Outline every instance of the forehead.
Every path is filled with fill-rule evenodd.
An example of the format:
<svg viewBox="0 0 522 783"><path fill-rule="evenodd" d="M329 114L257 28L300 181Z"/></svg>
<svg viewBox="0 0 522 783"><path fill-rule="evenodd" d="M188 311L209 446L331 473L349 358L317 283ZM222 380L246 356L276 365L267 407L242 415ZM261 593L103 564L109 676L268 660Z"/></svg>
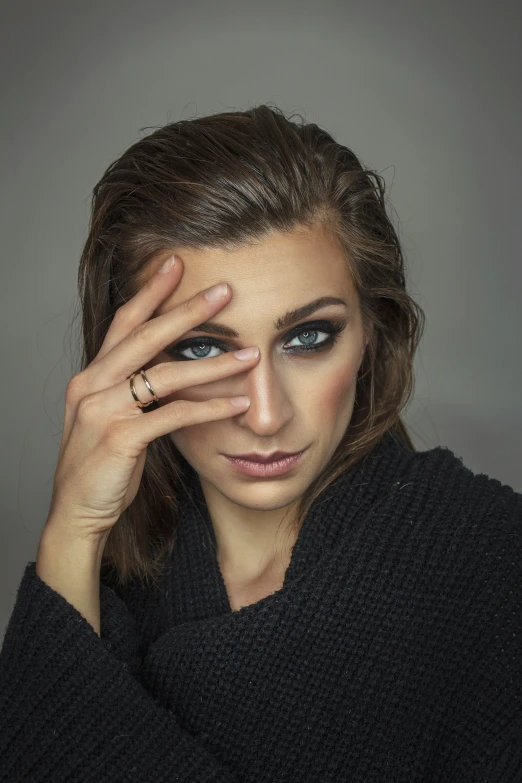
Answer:
<svg viewBox="0 0 522 783"><path fill-rule="evenodd" d="M308 229L304 228L290 233L274 232L256 243L250 243L228 250L212 248L204 249L179 248L174 251L182 260L184 265L183 275L177 287L158 309L156 314L161 314L218 282L228 282L234 295L225 309L227 313L269 309L271 313L285 310L292 306L297 306L324 295L331 295L351 299L355 298L355 292L347 261L336 243L320 228ZM160 264L156 260L154 268Z"/></svg>

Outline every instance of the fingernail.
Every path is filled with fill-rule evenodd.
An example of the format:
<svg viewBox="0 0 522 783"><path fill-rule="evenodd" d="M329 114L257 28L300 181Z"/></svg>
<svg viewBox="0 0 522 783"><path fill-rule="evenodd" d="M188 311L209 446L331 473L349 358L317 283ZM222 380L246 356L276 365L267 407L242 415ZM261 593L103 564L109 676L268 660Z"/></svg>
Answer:
<svg viewBox="0 0 522 783"><path fill-rule="evenodd" d="M240 360L247 360L258 356L259 352L259 348L255 347L251 347L247 348L241 349L233 353L235 357Z"/></svg>
<svg viewBox="0 0 522 783"><path fill-rule="evenodd" d="M211 302L215 302L222 298L227 294L228 288L227 283L220 283L210 288L204 295L207 300Z"/></svg>
<svg viewBox="0 0 522 783"><path fill-rule="evenodd" d="M248 396L236 396L238 397L234 397L230 398L230 401L233 406L238 407L242 407L249 406L250 404L250 400Z"/></svg>
<svg viewBox="0 0 522 783"><path fill-rule="evenodd" d="M158 273L164 274L170 271L173 267L175 265L176 259L175 255L172 255L172 256L168 258L160 268Z"/></svg>

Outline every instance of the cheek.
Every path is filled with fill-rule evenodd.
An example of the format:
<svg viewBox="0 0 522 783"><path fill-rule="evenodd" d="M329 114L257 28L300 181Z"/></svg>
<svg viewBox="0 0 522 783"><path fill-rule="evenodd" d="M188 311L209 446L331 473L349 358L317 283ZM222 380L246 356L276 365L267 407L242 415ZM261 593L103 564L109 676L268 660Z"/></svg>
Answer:
<svg viewBox="0 0 522 783"><path fill-rule="evenodd" d="M215 451L216 437L209 430L210 424L199 424L173 431L168 434L169 439L189 464L197 467L198 472L204 469L204 465L213 454L210 444L213 444Z"/></svg>
<svg viewBox="0 0 522 783"><path fill-rule="evenodd" d="M321 382L316 391L315 409L322 411L323 415L329 415L334 416L346 408L353 405L356 380L357 375L353 368L348 368L344 367L324 374L321 379Z"/></svg>

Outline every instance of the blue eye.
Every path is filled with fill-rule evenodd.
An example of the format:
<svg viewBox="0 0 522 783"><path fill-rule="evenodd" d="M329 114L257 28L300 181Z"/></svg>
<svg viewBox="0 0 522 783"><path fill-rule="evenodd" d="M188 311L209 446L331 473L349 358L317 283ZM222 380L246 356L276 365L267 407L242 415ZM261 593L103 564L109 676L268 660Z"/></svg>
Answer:
<svg viewBox="0 0 522 783"><path fill-rule="evenodd" d="M287 338L285 344L298 338L303 341L287 349L285 353L296 354L322 350L334 345L340 332L345 328L347 321L322 321L301 325L293 330ZM211 353L212 349L227 352L233 349L215 338L203 337L198 337L185 340L164 350L175 358L191 361L204 358L214 358L219 353ZM326 334L327 338L316 342L319 334ZM191 350L196 356L184 355Z"/></svg>
<svg viewBox="0 0 522 783"><path fill-rule="evenodd" d="M212 349L220 350L219 347L209 340L209 338L202 338L179 351L179 355L184 358L190 360L194 358L200 359L203 358L212 358L218 355L217 353L213 354L209 352ZM192 351L195 353L195 357L187 356L183 356L183 351ZM178 351L174 351L174 354L178 354Z"/></svg>
<svg viewBox="0 0 522 783"><path fill-rule="evenodd" d="M292 339L294 340L303 339L305 343L299 343L293 347L306 348L306 349L313 348L317 348L329 342L328 332L318 330L307 329L302 331ZM327 335L327 338L317 343L316 341L317 335L322 333Z"/></svg>

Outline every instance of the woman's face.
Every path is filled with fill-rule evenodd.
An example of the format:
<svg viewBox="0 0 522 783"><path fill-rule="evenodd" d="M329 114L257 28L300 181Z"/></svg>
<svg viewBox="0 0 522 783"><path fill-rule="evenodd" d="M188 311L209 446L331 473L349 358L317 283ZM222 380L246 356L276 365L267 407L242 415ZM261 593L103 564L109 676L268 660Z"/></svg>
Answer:
<svg viewBox="0 0 522 783"><path fill-rule="evenodd" d="M171 296L165 300L155 314L162 314L217 282L226 281L232 289L232 299L211 321L238 333L235 338L189 330L145 367L164 362L199 361L245 347L258 346L261 358L252 369L218 381L181 390L159 401L161 406L177 399L203 400L247 394L252 402L247 411L231 418L188 426L170 433L172 442L198 474L204 490L220 494L246 509L266 511L282 508L297 500L329 462L352 417L357 375L366 346L357 295L341 252L321 229L303 230L288 234L274 233L260 243L232 251L216 250L174 250L184 263L183 277ZM277 450L295 452L307 448L298 465L288 473L274 478L256 478L241 473L223 456L251 452L270 453ZM347 304L327 304L280 331L274 325L287 314L322 297L337 297ZM335 327L341 329L337 335L331 331Z"/></svg>

